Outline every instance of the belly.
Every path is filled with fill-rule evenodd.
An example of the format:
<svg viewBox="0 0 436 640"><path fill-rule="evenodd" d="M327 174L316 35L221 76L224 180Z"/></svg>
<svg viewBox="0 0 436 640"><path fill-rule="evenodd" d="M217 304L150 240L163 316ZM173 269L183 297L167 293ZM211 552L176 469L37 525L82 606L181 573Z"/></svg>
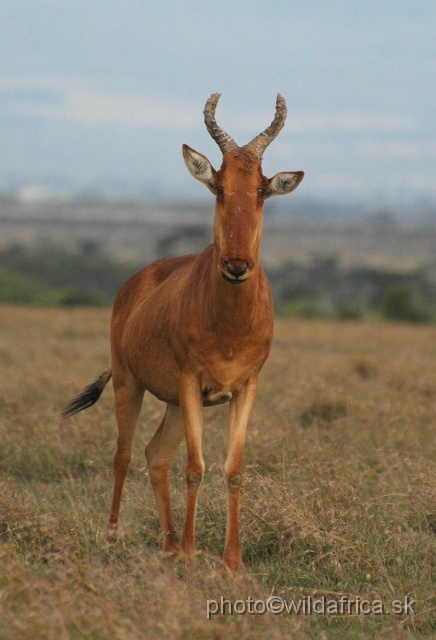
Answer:
<svg viewBox="0 0 436 640"><path fill-rule="evenodd" d="M177 358L184 358L186 365L198 379L203 406L212 406L229 402L252 375L260 370L269 350L260 348L258 344L250 345L238 345L232 348L231 355L213 340L205 340L185 341L183 350L175 348L175 337L177 333L168 320L168 316L158 315L158 306L144 304L137 314L132 314L124 326L122 341L122 360L142 386L160 400L173 405L179 405L180 385L180 370ZM147 318L147 323L142 322L142 318ZM214 347L209 346L215 342Z"/></svg>
<svg viewBox="0 0 436 640"><path fill-rule="evenodd" d="M127 359L127 363L130 370L143 387L159 399L167 403L175 405L179 405L179 378L180 380L179 368L172 353L164 343L160 344L159 340L153 340L146 343L140 353L140 358L133 356Z"/></svg>
<svg viewBox="0 0 436 640"><path fill-rule="evenodd" d="M165 342L154 335L154 339L145 341L140 351L141 357L131 357L127 359L128 367L142 386L160 400L173 405L179 405L180 382L180 370L172 351ZM243 386L252 372L252 368L237 368L234 363L223 362L218 364L205 362L201 364L197 363L198 369L194 372L198 377L203 406L207 407L227 403Z"/></svg>
<svg viewBox="0 0 436 640"><path fill-rule="evenodd" d="M142 367L136 376L147 390L160 400L173 405L179 405L179 401L180 387L179 382L180 378L178 366L173 367L171 362L160 358L153 363L152 359L149 361L152 366ZM229 402L242 385L241 383L235 384L214 380L202 371L199 376L199 386L202 398L202 403L204 407L220 405Z"/></svg>

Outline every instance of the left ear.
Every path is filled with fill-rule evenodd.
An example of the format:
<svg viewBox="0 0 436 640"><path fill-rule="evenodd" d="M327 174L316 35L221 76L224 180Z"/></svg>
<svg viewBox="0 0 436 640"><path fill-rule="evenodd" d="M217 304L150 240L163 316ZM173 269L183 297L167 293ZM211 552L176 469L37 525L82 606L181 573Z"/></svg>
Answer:
<svg viewBox="0 0 436 640"><path fill-rule="evenodd" d="M270 179L268 181L268 185L265 191L265 197L267 198L272 196L288 194L295 190L302 180L304 176L304 171L298 171L296 172L280 172Z"/></svg>
<svg viewBox="0 0 436 640"><path fill-rule="evenodd" d="M184 160L189 173L196 179L205 184L214 195L218 194L215 185L217 172L213 167L207 157L191 148L187 145L183 144L182 148Z"/></svg>

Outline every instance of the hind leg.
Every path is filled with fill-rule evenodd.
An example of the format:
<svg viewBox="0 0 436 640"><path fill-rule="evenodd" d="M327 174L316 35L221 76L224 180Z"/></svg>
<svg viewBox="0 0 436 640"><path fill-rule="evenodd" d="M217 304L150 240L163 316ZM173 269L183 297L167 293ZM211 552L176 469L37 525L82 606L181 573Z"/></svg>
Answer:
<svg viewBox="0 0 436 640"><path fill-rule="evenodd" d="M131 449L134 432L143 401L144 389L140 388L132 375L127 372L113 372L113 381L114 387L116 416L118 427L118 434L117 447L114 457L114 485L107 537L108 543L115 544L118 536L117 531L122 492L131 457Z"/></svg>
<svg viewBox="0 0 436 640"><path fill-rule="evenodd" d="M179 548L178 539L176 534L170 500L168 482L168 472L171 461L183 438L184 434L183 423L180 408L176 406L167 405L166 413L158 429L147 446L145 452L149 468L151 482L154 490L161 528L164 536L163 551L166 555L173 556L177 554Z"/></svg>

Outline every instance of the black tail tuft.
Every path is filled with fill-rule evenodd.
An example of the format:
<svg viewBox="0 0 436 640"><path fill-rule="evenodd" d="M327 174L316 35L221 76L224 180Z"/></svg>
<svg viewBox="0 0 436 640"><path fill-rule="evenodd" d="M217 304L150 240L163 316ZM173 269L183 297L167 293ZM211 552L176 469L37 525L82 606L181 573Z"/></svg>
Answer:
<svg viewBox="0 0 436 640"><path fill-rule="evenodd" d="M85 388L81 394L71 401L61 414L63 418L69 417L93 405L100 397L105 387L112 375L110 369L107 369L91 384Z"/></svg>

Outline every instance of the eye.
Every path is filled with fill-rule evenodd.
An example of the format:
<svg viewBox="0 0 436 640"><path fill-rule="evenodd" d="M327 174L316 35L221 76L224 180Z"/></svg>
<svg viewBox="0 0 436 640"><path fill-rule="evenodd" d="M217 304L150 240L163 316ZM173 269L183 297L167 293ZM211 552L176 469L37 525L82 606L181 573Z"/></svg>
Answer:
<svg viewBox="0 0 436 640"><path fill-rule="evenodd" d="M258 195L262 197L266 195L266 190L262 188L258 190Z"/></svg>
<svg viewBox="0 0 436 640"><path fill-rule="evenodd" d="M223 195L224 191L223 186L222 188L221 186L217 188L217 194L219 195Z"/></svg>

